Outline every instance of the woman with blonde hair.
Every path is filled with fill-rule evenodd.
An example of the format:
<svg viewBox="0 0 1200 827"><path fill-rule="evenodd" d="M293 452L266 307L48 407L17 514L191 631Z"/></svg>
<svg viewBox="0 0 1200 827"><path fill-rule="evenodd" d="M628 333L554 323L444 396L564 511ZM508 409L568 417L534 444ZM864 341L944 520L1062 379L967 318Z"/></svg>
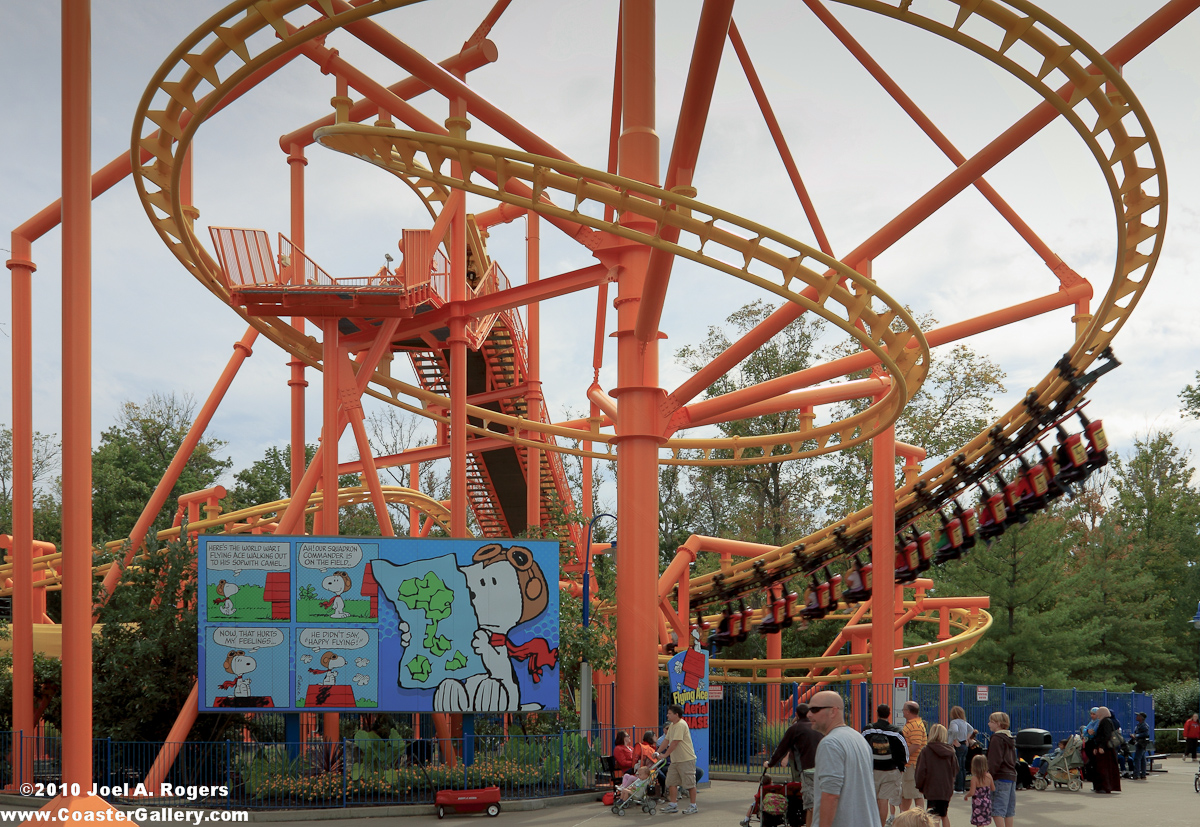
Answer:
<svg viewBox="0 0 1200 827"><path fill-rule="evenodd" d="M954 786L954 792L961 793L966 790L966 782L968 743L970 739L976 732L965 719L965 710L960 706L953 706L950 711L950 721L948 727L948 737L950 745L954 748L959 767Z"/></svg>
<svg viewBox="0 0 1200 827"><path fill-rule="evenodd" d="M1006 713L998 711L989 715L988 726L992 733L988 743L987 756L988 771L992 777L995 787L992 798L992 816L995 827L1012 827L1015 814L1015 806L1016 768L1017 756L1014 739L1009 729L1010 719Z"/></svg>
<svg viewBox="0 0 1200 827"><path fill-rule="evenodd" d="M949 802L953 795L954 780L958 773L958 762L953 749L948 743L947 728L939 723L929 727L927 747L921 751L916 765L915 776L916 785L927 801L929 814L940 818L942 827L950 827L948 812Z"/></svg>

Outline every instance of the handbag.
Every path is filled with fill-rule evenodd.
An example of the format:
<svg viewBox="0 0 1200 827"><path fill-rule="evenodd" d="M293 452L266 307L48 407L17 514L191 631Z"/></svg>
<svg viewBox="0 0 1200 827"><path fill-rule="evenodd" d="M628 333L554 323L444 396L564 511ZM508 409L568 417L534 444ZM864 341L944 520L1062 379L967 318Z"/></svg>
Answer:
<svg viewBox="0 0 1200 827"><path fill-rule="evenodd" d="M1115 730L1111 736L1109 745L1112 749L1117 750L1124 746L1126 742L1119 730Z"/></svg>

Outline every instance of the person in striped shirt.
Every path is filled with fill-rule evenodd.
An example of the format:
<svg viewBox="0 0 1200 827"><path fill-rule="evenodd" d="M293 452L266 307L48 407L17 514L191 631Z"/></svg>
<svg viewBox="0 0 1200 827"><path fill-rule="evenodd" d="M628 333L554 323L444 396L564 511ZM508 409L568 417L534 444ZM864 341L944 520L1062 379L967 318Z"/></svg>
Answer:
<svg viewBox="0 0 1200 827"><path fill-rule="evenodd" d="M920 754L927 744L927 732L925 724L921 718L919 704L914 701L907 701L902 708L902 713L906 722L902 729L902 734L908 746L908 760L903 777L901 799L901 812L906 811L915 803L920 810L925 808L924 800L915 783L916 764Z"/></svg>

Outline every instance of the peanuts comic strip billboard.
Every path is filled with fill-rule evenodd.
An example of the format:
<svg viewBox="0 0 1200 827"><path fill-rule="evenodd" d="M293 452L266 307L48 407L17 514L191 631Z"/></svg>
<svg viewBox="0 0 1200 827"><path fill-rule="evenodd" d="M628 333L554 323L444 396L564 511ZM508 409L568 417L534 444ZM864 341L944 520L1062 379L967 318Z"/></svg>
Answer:
<svg viewBox="0 0 1200 827"><path fill-rule="evenodd" d="M559 694L558 642L559 638L558 545L548 541L201 535L198 559L200 594L206 597L199 614L200 711L222 711L231 708L270 708L283 711L510 712L557 709Z"/></svg>

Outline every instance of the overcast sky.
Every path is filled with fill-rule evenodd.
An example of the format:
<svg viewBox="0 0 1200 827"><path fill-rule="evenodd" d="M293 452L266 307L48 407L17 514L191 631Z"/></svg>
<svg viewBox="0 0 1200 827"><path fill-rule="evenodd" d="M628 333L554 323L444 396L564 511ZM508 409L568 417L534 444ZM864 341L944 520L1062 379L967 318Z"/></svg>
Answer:
<svg viewBox="0 0 1200 827"><path fill-rule="evenodd" d="M800 2L742 1L734 14L836 254L852 249L952 170L950 164ZM1177 394L1200 367L1200 338L1195 335L1200 179L1195 140L1200 122L1200 16L1195 14L1125 67L1125 76L1144 106L1163 146L1171 194L1164 253L1142 302L1113 344L1123 366L1094 389L1090 411L1104 418L1111 441L1124 453L1137 433L1173 428L1190 447L1198 426L1181 418ZM159 241L127 180L96 201L93 213L93 434L111 426L121 403L159 393L191 394L202 404L246 325L189 276ZM606 167L617 2L516 0L491 32L500 58L469 77L478 91L583 165ZM892 296L945 324L1052 292L1058 284L1041 261L973 189L963 194L874 262L874 276ZM302 57L200 129L195 145L198 226L246 226L288 232L288 169L277 137L328 113L334 82ZM0 1L0 112L0 226L11 230L59 196L59 4ZM966 156L974 153L1037 103L1034 93L981 58L932 35L858 10L829 4L839 18ZM1095 285L1099 299L1112 277L1116 238L1111 202L1096 163L1074 131L1059 120L994 169L987 178L1061 258ZM430 226L417 200L396 179L363 163L315 146L308 151L308 253L334 276L367 275L394 254L401 229ZM812 243L813 237L731 49L727 45L696 175L698 198ZM129 151L133 113L152 73L183 38L223 4L209 0L157 3L93 0L93 167ZM260 340L211 425L240 470L288 438L287 356ZM747 301L769 297L736 280L681 262L676 266L663 317L662 384L671 390L687 375L670 357ZM595 291L543 304L543 384L552 413L584 412L591 372ZM57 434L61 417L60 233L56 230L34 244L35 428ZM968 342L1007 371L1005 411L1045 374L1074 339L1069 309ZM454 54L492 5L491 0L448 0L391 12L375 19L435 61ZM658 7L658 125L666 167L700 3L662 1ZM1043 6L1103 52L1148 14L1150 5L1106 0L1056 0ZM593 263L588 253L543 222L542 277ZM495 229L490 248L514 282L524 278L524 224ZM405 75L340 31L327 44L387 85ZM0 336L0 422L11 423L9 339ZM309 439L315 441L319 426L319 377L310 371ZM415 103L439 122L446 116L444 101L427 94ZM615 353L610 342L601 384L615 385ZM9 331L9 292L0 290L0 323ZM470 137L508 144L479 123ZM348 437L341 453L355 454Z"/></svg>

